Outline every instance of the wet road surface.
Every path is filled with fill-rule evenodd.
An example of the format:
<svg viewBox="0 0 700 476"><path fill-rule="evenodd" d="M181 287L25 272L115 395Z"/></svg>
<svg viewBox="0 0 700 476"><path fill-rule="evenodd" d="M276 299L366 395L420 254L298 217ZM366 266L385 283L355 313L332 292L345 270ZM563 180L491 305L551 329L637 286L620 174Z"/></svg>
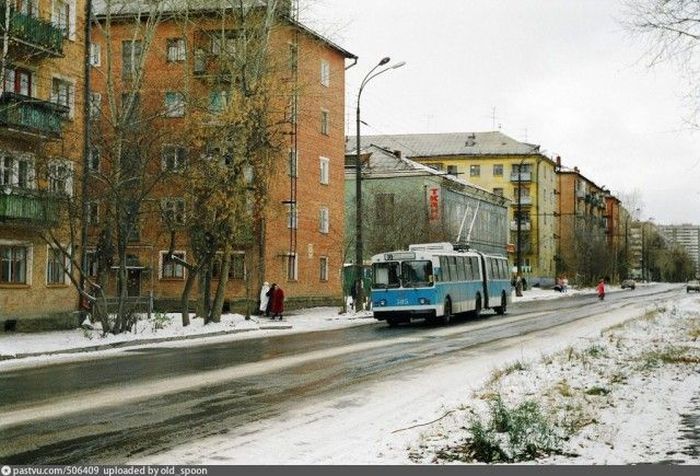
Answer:
<svg viewBox="0 0 700 476"><path fill-rule="evenodd" d="M279 415L311 398L327 394L336 395L351 387L359 388L371 381L428 364L481 344L540 330L643 301L650 301L678 293L680 288L649 287L630 292L610 293L602 303L594 296L580 295L565 299L524 303L510 308L506 316L485 315L480 320L467 319L446 327L417 323L392 329L381 323L336 330L244 340L193 347L136 349L106 359L69 363L0 373L0 460L4 463L117 463L159 452L191 440L229 432L248 423Z"/></svg>

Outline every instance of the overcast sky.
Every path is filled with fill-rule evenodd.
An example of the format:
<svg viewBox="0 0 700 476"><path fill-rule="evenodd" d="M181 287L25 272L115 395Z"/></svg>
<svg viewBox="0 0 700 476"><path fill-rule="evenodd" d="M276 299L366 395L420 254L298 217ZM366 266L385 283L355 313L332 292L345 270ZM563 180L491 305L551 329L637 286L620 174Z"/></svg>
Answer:
<svg viewBox="0 0 700 476"><path fill-rule="evenodd" d="M648 69L643 57L644 47L639 40L631 38L617 22L622 17L620 0L301 0L301 19L361 58L357 65L347 71L346 133L354 135L356 97L360 79L384 56L390 56L393 62L406 61L406 65L374 79L362 93L363 134L487 131L497 129L518 140L539 144L548 156L560 155L566 167L578 166L586 177L620 195L639 190L643 203L642 219L653 217L657 223L700 223L700 131L693 131L686 122L690 109L684 100L683 78L671 63Z"/></svg>

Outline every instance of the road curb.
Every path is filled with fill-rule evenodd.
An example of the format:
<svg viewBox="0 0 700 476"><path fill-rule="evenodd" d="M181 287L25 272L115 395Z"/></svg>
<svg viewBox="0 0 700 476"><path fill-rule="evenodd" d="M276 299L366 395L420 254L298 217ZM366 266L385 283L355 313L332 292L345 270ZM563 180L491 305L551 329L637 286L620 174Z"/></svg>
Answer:
<svg viewBox="0 0 700 476"><path fill-rule="evenodd" d="M107 344L80 347L41 352L23 353L12 355L5 354L0 356L0 361L23 359L24 358L63 354L71 354L92 352L119 348L140 346L165 342L179 341L222 336L261 330L288 330L293 328L292 324L274 325L266 324L256 328L236 329L199 334L146 339L116 342Z"/></svg>

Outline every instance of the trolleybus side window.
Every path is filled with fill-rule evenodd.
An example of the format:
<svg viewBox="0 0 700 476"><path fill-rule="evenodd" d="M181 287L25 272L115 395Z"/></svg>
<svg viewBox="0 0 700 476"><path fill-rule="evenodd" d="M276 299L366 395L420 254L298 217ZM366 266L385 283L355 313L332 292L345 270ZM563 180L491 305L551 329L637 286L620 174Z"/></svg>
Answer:
<svg viewBox="0 0 700 476"><path fill-rule="evenodd" d="M479 264L479 258L477 257L472 257L470 258L472 271L474 280L480 280L481 278L481 272Z"/></svg>
<svg viewBox="0 0 700 476"><path fill-rule="evenodd" d="M401 269L402 282L404 287L423 287L432 285L430 277L433 274L432 269L432 262L425 260L421 261L406 261L402 262Z"/></svg>
<svg viewBox="0 0 700 476"><path fill-rule="evenodd" d="M466 278L465 258L462 256L458 257L457 258L458 281L466 281L467 277Z"/></svg>
<svg viewBox="0 0 700 476"><path fill-rule="evenodd" d="M399 274L399 262L387 262L385 263L375 263L373 266L373 287L378 288L396 288L400 287Z"/></svg>
<svg viewBox="0 0 700 476"><path fill-rule="evenodd" d="M442 273L442 281L444 282L448 282L451 280L449 270L447 259L447 257L441 256L440 259L440 265Z"/></svg>
<svg viewBox="0 0 700 476"><path fill-rule="evenodd" d="M451 281L457 281L458 279L457 268L456 257L451 255L448 259L450 269L450 273Z"/></svg>

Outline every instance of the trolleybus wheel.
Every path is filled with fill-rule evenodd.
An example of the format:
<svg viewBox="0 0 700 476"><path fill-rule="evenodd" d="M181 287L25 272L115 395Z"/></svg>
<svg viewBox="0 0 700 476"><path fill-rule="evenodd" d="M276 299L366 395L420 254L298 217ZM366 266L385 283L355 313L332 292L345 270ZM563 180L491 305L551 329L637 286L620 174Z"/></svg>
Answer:
<svg viewBox="0 0 700 476"><path fill-rule="evenodd" d="M506 294L502 292L501 299L501 304L500 306L495 308L496 313L500 315L502 315L506 313L507 305L507 301Z"/></svg>
<svg viewBox="0 0 700 476"><path fill-rule="evenodd" d="M449 324L451 321L453 316L452 315L452 308L451 301L448 297L445 301L444 308L444 312L441 321L444 324Z"/></svg>
<svg viewBox="0 0 700 476"><path fill-rule="evenodd" d="M481 297L478 293L476 297L475 308L473 312L473 316L476 318L479 318L481 314L482 306L481 301Z"/></svg>

